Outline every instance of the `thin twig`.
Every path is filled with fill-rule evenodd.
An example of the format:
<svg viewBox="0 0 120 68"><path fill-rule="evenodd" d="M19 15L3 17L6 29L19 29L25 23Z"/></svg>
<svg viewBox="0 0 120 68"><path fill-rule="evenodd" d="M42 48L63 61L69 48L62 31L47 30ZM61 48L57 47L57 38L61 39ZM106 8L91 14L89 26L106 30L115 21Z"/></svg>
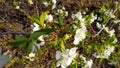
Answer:
<svg viewBox="0 0 120 68"><path fill-rule="evenodd" d="M94 36L92 37L94 38L100 34L104 29L106 27L104 27ZM107 25L106 23L105 26Z"/></svg>
<svg viewBox="0 0 120 68"><path fill-rule="evenodd" d="M8 31L10 32L0 32L0 35L12 34L21 34L28 35L32 33L28 32L12 32Z"/></svg>

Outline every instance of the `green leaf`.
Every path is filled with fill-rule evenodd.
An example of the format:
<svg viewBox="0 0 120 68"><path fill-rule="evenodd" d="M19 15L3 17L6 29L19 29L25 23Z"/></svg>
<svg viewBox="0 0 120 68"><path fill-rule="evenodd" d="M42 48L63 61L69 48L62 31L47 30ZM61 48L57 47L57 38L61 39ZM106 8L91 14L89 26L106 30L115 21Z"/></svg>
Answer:
<svg viewBox="0 0 120 68"><path fill-rule="evenodd" d="M66 34L64 37L64 39L65 41L69 39L72 35L70 34Z"/></svg>
<svg viewBox="0 0 120 68"><path fill-rule="evenodd" d="M116 37L114 36L111 37L107 39L109 40L105 41L109 44L113 44L114 41Z"/></svg>
<svg viewBox="0 0 120 68"><path fill-rule="evenodd" d="M61 25L58 23L54 23L53 21L53 25L57 26L57 27L61 28Z"/></svg>
<svg viewBox="0 0 120 68"><path fill-rule="evenodd" d="M63 21L63 19L61 15L59 15L58 22L61 28Z"/></svg>
<svg viewBox="0 0 120 68"><path fill-rule="evenodd" d="M49 34L55 30L51 28L52 29L48 28L50 29L42 29L35 32L30 35L30 38L34 40L37 40L39 36Z"/></svg>
<svg viewBox="0 0 120 68"><path fill-rule="evenodd" d="M90 54L94 49L95 48L91 45L89 45L87 49L87 53Z"/></svg>
<svg viewBox="0 0 120 68"><path fill-rule="evenodd" d="M104 3L104 5L105 7L109 7L110 6L110 2L108 2Z"/></svg>
<svg viewBox="0 0 120 68"><path fill-rule="evenodd" d="M22 44L27 42L28 38L25 37L21 37L16 35L15 37L15 41L10 43L8 43L8 45L17 46L22 45Z"/></svg>
<svg viewBox="0 0 120 68"><path fill-rule="evenodd" d="M63 51L65 50L64 41L62 40L60 40L59 43L60 50Z"/></svg>
<svg viewBox="0 0 120 68"><path fill-rule="evenodd" d="M78 64L77 61L73 61L70 67L71 68L78 68Z"/></svg>
<svg viewBox="0 0 120 68"><path fill-rule="evenodd" d="M33 44L33 42L29 42L26 49L27 55L29 54L32 48Z"/></svg>
<svg viewBox="0 0 120 68"><path fill-rule="evenodd" d="M39 55L40 55L42 51L39 49L37 45L34 45Z"/></svg>
<svg viewBox="0 0 120 68"><path fill-rule="evenodd" d="M48 11L44 12L43 12L40 17L40 21L39 23L43 28L44 26L44 21L48 12Z"/></svg>
<svg viewBox="0 0 120 68"><path fill-rule="evenodd" d="M31 17L32 21L36 22L39 26L40 24L39 23L40 21L38 16L36 15L32 15Z"/></svg>

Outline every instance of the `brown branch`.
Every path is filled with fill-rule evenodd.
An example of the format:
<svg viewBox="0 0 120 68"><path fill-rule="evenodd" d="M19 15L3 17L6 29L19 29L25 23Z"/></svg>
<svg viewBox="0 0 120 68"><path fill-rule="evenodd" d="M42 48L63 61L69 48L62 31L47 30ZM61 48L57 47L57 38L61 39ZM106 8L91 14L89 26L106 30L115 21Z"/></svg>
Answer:
<svg viewBox="0 0 120 68"><path fill-rule="evenodd" d="M32 33L28 32L12 32L8 31L10 32L0 32L0 35L12 34L19 34L28 35Z"/></svg>

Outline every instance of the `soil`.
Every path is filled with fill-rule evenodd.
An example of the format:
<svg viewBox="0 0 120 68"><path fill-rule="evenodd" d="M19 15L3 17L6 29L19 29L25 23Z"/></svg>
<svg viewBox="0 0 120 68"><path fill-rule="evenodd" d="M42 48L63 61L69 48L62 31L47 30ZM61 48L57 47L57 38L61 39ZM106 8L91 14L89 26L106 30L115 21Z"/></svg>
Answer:
<svg viewBox="0 0 120 68"><path fill-rule="evenodd" d="M30 32L32 28L31 28L30 24L31 26L31 22L30 20L27 16L27 15L29 16L33 14L35 14L40 15L42 11L48 10L53 11L49 8L51 8L51 6L46 8L42 3L40 0L33 0L34 4L33 5L29 5L27 2L27 0L19 0L20 8L23 10L16 9L14 5L13 0L0 0L0 33L10 32ZM57 5L61 4L61 5L65 6L66 10L70 13L72 13L78 11L80 7L84 8L88 7L89 8L90 6L91 10L92 10L96 9L100 7L101 7L102 4L106 2L111 2L109 3L114 4L114 2L118 1L120 4L120 0L57 0ZM9 67L9 65L6 65L5 68L35 68L50 68L50 66L53 59L54 61L55 56L54 55L55 49L48 49L43 55L42 59L43 64L41 65L39 65L39 61L34 62L30 64L25 64L17 63L17 62L13 65ZM7 51L8 50L10 50L11 53L13 53L13 57L11 58L15 59L16 57L21 58L24 54L23 50L22 52L19 48L17 48L9 46L7 46L7 43L12 42L14 39L16 34L2 34L2 35L0 34L0 47L2 47L3 51L3 53ZM114 68L114 65L113 67L106 64L106 61L104 61L100 68ZM20 35L22 35L21 33ZM95 68L97 68L96 66ZM119 33L119 30L118 31Z"/></svg>

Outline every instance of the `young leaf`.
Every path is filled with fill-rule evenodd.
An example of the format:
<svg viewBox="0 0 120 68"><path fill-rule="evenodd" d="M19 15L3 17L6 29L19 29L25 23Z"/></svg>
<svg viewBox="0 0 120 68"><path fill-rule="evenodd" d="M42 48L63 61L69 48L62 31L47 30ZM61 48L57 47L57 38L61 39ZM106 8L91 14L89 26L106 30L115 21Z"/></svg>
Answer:
<svg viewBox="0 0 120 68"><path fill-rule="evenodd" d="M49 34L55 30L53 29L42 29L40 30L39 30L35 32L30 35L30 38L34 40L37 40L39 36Z"/></svg>
<svg viewBox="0 0 120 68"><path fill-rule="evenodd" d="M65 41L69 39L72 35L70 34L66 34L64 37L64 39Z"/></svg>
<svg viewBox="0 0 120 68"><path fill-rule="evenodd" d="M58 22L61 28L63 21L63 19L61 15L59 15Z"/></svg>
<svg viewBox="0 0 120 68"><path fill-rule="evenodd" d="M40 17L40 21L39 23L43 28L44 26L44 21L48 12L48 11L44 12L43 12Z"/></svg>
<svg viewBox="0 0 120 68"><path fill-rule="evenodd" d="M77 61L73 61L70 67L73 68L78 68L78 64Z"/></svg>
<svg viewBox="0 0 120 68"><path fill-rule="evenodd" d="M65 50L64 41L62 40L60 40L59 45L61 51L64 51Z"/></svg>
<svg viewBox="0 0 120 68"><path fill-rule="evenodd" d="M37 45L34 45L36 49L38 54L40 55L41 54L41 50L39 49Z"/></svg>
<svg viewBox="0 0 120 68"><path fill-rule="evenodd" d="M33 42L29 42L26 49L27 50L27 54L29 54L33 45Z"/></svg>
<svg viewBox="0 0 120 68"><path fill-rule="evenodd" d="M39 26L40 24L39 23L40 21L38 16L36 15L32 15L31 17L32 21L36 22Z"/></svg>
<svg viewBox="0 0 120 68"><path fill-rule="evenodd" d="M15 40L15 41L11 43L7 43L9 44L7 45L18 46L26 42L27 42L28 38L24 37L21 37L16 35Z"/></svg>

